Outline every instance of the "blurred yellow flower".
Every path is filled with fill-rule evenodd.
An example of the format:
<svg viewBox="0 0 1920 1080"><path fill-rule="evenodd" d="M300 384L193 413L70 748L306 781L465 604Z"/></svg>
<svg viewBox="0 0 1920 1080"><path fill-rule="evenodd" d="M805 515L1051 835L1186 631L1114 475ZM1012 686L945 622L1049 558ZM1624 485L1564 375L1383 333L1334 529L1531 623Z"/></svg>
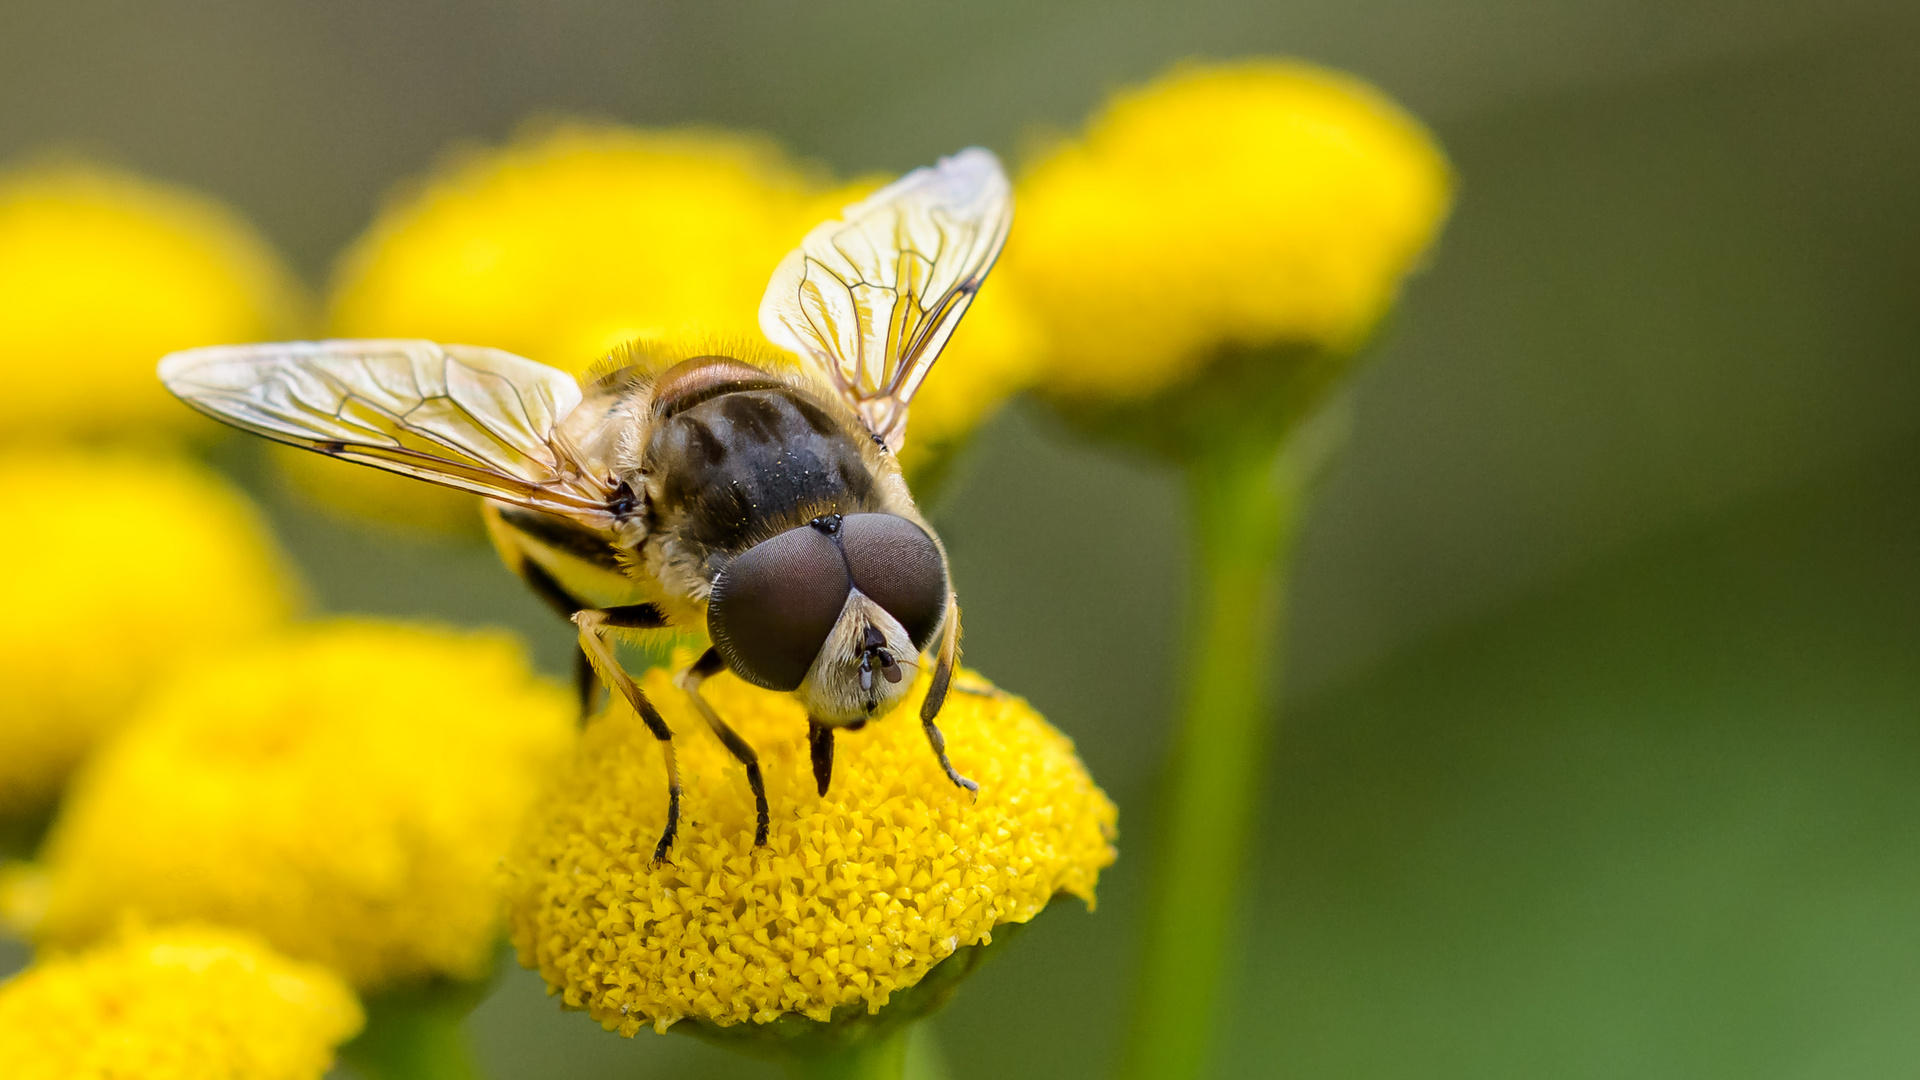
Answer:
<svg viewBox="0 0 1920 1080"><path fill-rule="evenodd" d="M658 745L629 710L619 705L590 724L567 772L536 808L508 860L511 933L524 965L537 968L565 1002L625 1035L692 1017L723 1025L771 1021L789 1012L825 1021L839 1005L876 1011L958 949L988 940L997 924L1026 922L1061 891L1093 903L1098 872L1114 860L1115 809L1074 755L1072 744L1024 703L967 672L958 677L940 719L955 766L981 784L977 802L947 782L915 720L926 677L895 714L839 739L831 792L823 799L814 792L803 710L791 696L751 688L728 673L706 683L713 707L759 751L774 823L768 847L753 847L754 810L744 775L659 668L643 682L678 737L686 793L680 833L667 864L650 864L666 810Z"/></svg>
<svg viewBox="0 0 1920 1080"><path fill-rule="evenodd" d="M467 152L388 207L341 261L331 302L330 333L344 337L416 337L497 347L578 373L635 338L658 343L653 352L691 356L712 351L748 355L766 349L758 327L758 306L775 266L809 229L880 186L877 178L837 185L824 173L791 160L769 139L741 134L692 129L653 131L570 123L533 134L497 150ZM909 470L957 442L1000 403L1032 382L1036 338L1016 300L998 283L987 289L917 401L907 460ZM284 455L279 460L295 486L326 504L389 520L471 527L472 498L360 469Z"/></svg>
<svg viewBox="0 0 1920 1080"><path fill-rule="evenodd" d="M334 1047L360 1030L363 1014L351 991L323 967L286 960L248 935L199 925L133 932L79 954L47 957L0 986L0 1063L8 1080L316 1080L332 1063Z"/></svg>
<svg viewBox="0 0 1920 1080"><path fill-rule="evenodd" d="M431 534L469 534L476 539L484 535L479 498L473 495L279 443L269 444L265 449L282 483L335 518L406 533Z"/></svg>
<svg viewBox="0 0 1920 1080"><path fill-rule="evenodd" d="M525 809L572 739L573 707L567 692L532 676L520 646L500 633L469 634L368 621L339 621L306 628L196 669L163 687L76 780L46 841L47 907L37 935L66 946L95 939L130 912L155 921L202 918L255 931L288 955L324 963L364 990L436 976L477 977L487 968L499 927L498 864Z"/></svg>
<svg viewBox="0 0 1920 1080"><path fill-rule="evenodd" d="M828 206L826 178L794 164L765 139L698 130L648 131L571 123L533 134L498 150L466 152L389 206L341 260L331 300L330 333L344 337L415 337L500 348L577 373L634 337L756 341L759 298L776 263ZM472 497L330 462L299 462L283 457L298 487L329 505L391 520L393 507L411 505L428 520L463 524L477 519Z"/></svg>
<svg viewBox="0 0 1920 1080"><path fill-rule="evenodd" d="M180 460L75 450L0 453L0 505L7 508L6 526L0 529L0 768L0 814L27 812L50 802L81 757L105 732L122 721L151 683L186 660L252 638L286 618L295 592L285 562L253 506L211 473Z"/></svg>
<svg viewBox="0 0 1920 1080"><path fill-rule="evenodd" d="M404 336L494 346L578 373L628 339L696 335L757 337L757 305L775 264L829 206L826 179L789 161L767 140L707 131L648 131L569 124L494 151L468 153L386 210L342 261L332 301L331 332L350 337Z"/></svg>
<svg viewBox="0 0 1920 1080"><path fill-rule="evenodd" d="M1228 64L1183 66L1143 88L1120 94L1092 121L1083 140L1061 146L1032 169L1019 186L1020 216L1007 252L1009 272L1044 323L1051 356L1043 377L1054 393L1103 399L1143 398L1189 378L1225 347L1279 344L1353 348L1390 304L1400 280L1432 240L1450 204L1451 174L1442 153L1422 126L1376 90L1357 79L1298 63L1255 60Z"/></svg>
<svg viewBox="0 0 1920 1080"><path fill-rule="evenodd" d="M49 887L48 875L40 864L24 861L10 860L0 864L0 933L25 940L44 917Z"/></svg>
<svg viewBox="0 0 1920 1080"><path fill-rule="evenodd" d="M272 249L248 224L220 205L190 192L120 172L81 164L47 163L0 174L0 371L8 390L0 399L0 440L75 435L117 437L204 423L164 392L153 374L158 357L183 347L288 337L299 330L304 302L293 278Z"/></svg>

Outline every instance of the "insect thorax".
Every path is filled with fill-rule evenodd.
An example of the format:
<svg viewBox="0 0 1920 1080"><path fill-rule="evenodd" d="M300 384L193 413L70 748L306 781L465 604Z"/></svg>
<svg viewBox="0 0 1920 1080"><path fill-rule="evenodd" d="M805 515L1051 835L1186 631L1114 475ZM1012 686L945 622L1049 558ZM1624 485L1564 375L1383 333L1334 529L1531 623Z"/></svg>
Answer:
<svg viewBox="0 0 1920 1080"><path fill-rule="evenodd" d="M878 483L862 452L863 433L836 418L802 391L786 385L726 391L692 404L659 421L651 433L644 468L657 485L651 494L655 528L671 534L709 558L732 556L773 535L825 514L848 514L877 509Z"/></svg>

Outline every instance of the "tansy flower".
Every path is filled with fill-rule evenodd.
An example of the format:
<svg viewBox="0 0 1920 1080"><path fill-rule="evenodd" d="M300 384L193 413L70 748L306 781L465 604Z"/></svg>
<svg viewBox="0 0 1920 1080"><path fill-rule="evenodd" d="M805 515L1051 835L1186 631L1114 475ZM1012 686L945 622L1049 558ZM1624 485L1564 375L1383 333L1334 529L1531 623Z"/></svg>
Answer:
<svg viewBox="0 0 1920 1080"><path fill-rule="evenodd" d="M76 763L103 733L121 722L154 680L190 658L253 638L286 617L294 590L282 558L257 513L238 492L197 466L160 457L75 451L0 453L0 505L7 508L6 526L0 529L0 771L0 814L25 813L50 802Z"/></svg>
<svg viewBox="0 0 1920 1080"><path fill-rule="evenodd" d="M1422 126L1373 88L1351 77L1297 63L1259 60L1213 66L1187 65L1145 87L1117 95L1079 141L1063 145L1031 169L1019 187L1020 220L1008 249L1009 272L1043 320L1051 353L1044 375L1051 392L1068 397L1139 399L1186 380L1229 346L1297 345L1349 350L1361 340L1392 300L1399 281L1431 241L1449 205L1450 172L1439 150Z"/></svg>
<svg viewBox="0 0 1920 1080"><path fill-rule="evenodd" d="M927 678L895 713L839 740L831 790L824 799L814 792L803 709L789 696L756 689L726 674L705 684L712 706L759 751L772 811L770 844L754 848L754 810L743 773L660 669L643 683L676 733L686 792L681 830L667 863L650 861L666 812L658 744L625 707L614 708L590 725L567 771L536 808L508 860L511 934L524 964L537 968L563 1001L627 1036L691 1017L710 1025L766 1024L791 1013L817 1021L876 1012L956 951L989 940L997 926L1029 920L1058 892L1093 902L1098 871L1112 862L1116 811L1076 758L1071 744L1023 702L969 673L958 677L940 719L955 766L981 784L977 801L947 782L915 720Z"/></svg>
<svg viewBox="0 0 1920 1080"><path fill-rule="evenodd" d="M317 1080L331 1065L335 1046L361 1029L362 1013L351 991L335 976L319 966L291 961L271 951L249 935L201 926L133 932L79 954L45 957L0 987L0 1069L11 1080Z"/></svg>
<svg viewBox="0 0 1920 1080"><path fill-rule="evenodd" d="M162 688L76 780L47 839L45 913L36 933L44 941L68 946L96 939L129 912L154 921L202 918L255 931L288 955L324 963L364 990L439 976L470 978L485 972L496 937L501 909L493 882L516 823L571 739L573 709L566 691L531 676L520 646L498 633L466 634L365 621L340 621L302 629L199 667Z"/></svg>
<svg viewBox="0 0 1920 1080"><path fill-rule="evenodd" d="M152 372L160 355L183 347L279 338L298 332L302 304L298 288L278 257L250 226L220 205L192 193L120 172L80 164L49 163L0 174L0 371L8 390L0 399L0 439L43 438L49 434L117 437L201 423L164 393Z"/></svg>

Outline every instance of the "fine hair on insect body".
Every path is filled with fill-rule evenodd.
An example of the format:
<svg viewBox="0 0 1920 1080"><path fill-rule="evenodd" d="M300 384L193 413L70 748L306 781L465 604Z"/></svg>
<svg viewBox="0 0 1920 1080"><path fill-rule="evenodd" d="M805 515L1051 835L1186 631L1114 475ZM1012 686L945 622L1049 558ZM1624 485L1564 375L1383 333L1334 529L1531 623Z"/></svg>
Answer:
<svg viewBox="0 0 1920 1080"><path fill-rule="evenodd" d="M957 663L961 616L941 540L917 509L898 462L912 400L999 255L1012 220L1011 185L991 152L973 147L906 175L816 227L775 267L758 315L767 342L732 342L684 356L645 342L621 348L582 378L490 347L411 340L341 340L207 347L171 354L159 363L160 380L183 401L216 419L284 443L485 496L486 527L507 566L577 629L583 714L601 682L628 701L664 749L668 814L654 857L665 859L678 829L681 787L671 728L614 654L615 634L671 627L704 631L712 644L674 680L745 772L756 803L755 845L767 843L770 815L757 753L702 696L703 681L726 670L762 688L793 694L807 709L812 767L821 796L831 785L835 734L889 714L909 693L912 669L930 659L933 677L919 716L931 749L953 785L978 791L949 761L937 720Z"/></svg>

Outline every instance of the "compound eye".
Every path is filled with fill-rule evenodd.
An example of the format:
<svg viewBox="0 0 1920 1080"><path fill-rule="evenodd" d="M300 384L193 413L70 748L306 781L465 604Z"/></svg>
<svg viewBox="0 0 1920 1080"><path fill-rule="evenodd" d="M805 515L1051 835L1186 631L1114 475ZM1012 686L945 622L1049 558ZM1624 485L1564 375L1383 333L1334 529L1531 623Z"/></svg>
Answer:
<svg viewBox="0 0 1920 1080"><path fill-rule="evenodd" d="M945 560L933 539L915 523L891 514L849 514L842 524L841 541L856 587L901 622L916 648L926 649L944 618L949 591Z"/></svg>
<svg viewBox="0 0 1920 1080"><path fill-rule="evenodd" d="M731 669L747 681L768 689L791 692L799 687L842 612L851 587L844 559L830 537L815 528L802 525L750 548L725 568L714 582L708 609L709 636Z"/></svg>

